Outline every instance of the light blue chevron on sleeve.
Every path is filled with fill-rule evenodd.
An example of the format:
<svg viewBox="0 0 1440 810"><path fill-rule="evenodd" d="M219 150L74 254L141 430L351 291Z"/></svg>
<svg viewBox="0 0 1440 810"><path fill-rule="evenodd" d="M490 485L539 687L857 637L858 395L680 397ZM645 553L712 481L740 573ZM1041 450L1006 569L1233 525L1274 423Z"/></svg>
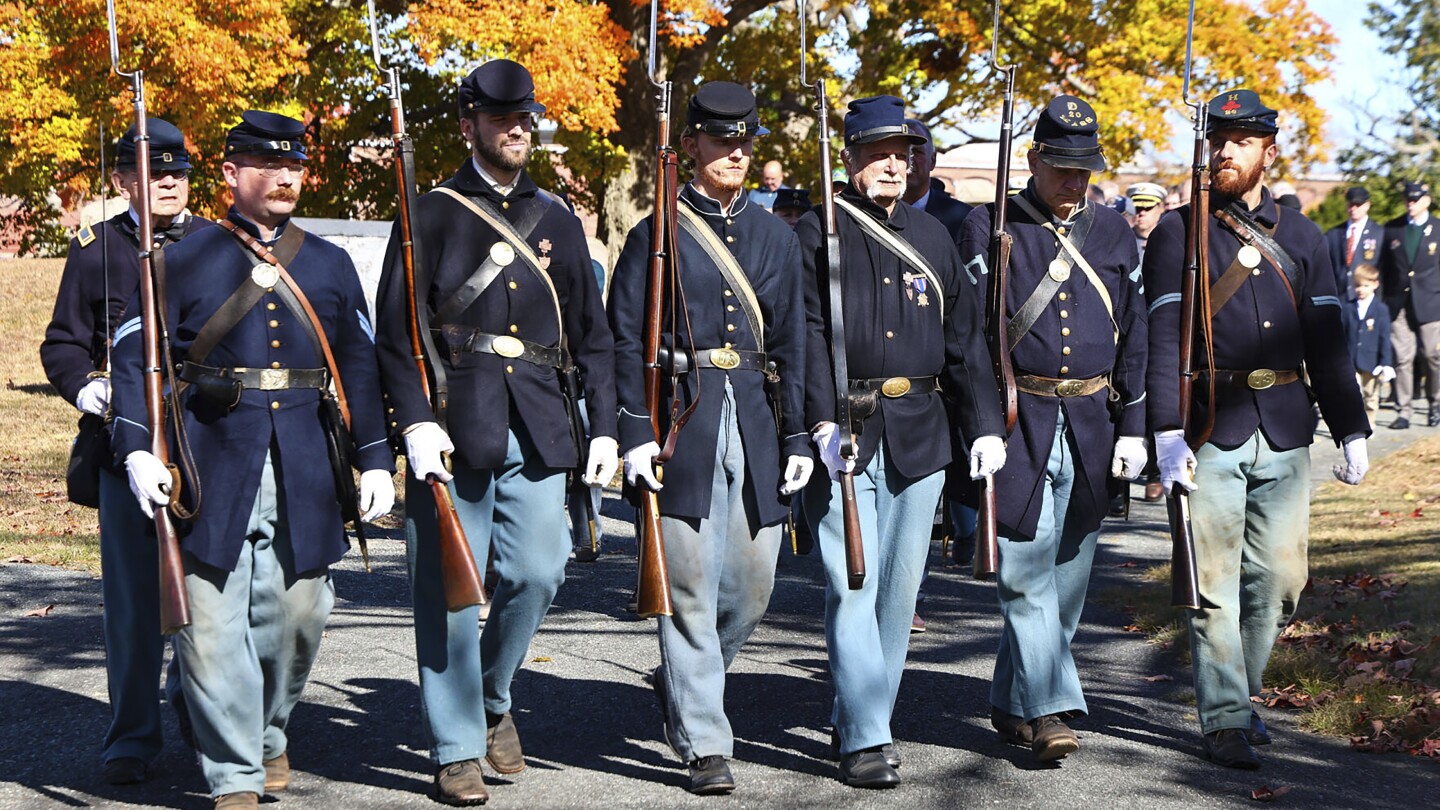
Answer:
<svg viewBox="0 0 1440 810"><path fill-rule="evenodd" d="M362 330L369 339L373 346L375 342L375 337L372 326L366 314L362 311L356 310L357 319Z"/></svg>
<svg viewBox="0 0 1440 810"><path fill-rule="evenodd" d="M1162 306L1174 303L1179 303L1182 299L1181 293L1169 293L1158 298L1149 306L1149 312L1152 313Z"/></svg>
<svg viewBox="0 0 1440 810"><path fill-rule="evenodd" d="M1324 306L1331 306L1340 307L1340 302L1338 296L1316 296L1311 298L1312 305L1317 307Z"/></svg>
<svg viewBox="0 0 1440 810"><path fill-rule="evenodd" d="M988 275L989 271L984 255L977 255L964 265L967 276L972 285L978 285L978 279L976 274L972 271L972 267L978 266L979 275L983 276Z"/></svg>
<svg viewBox="0 0 1440 810"><path fill-rule="evenodd" d="M112 348L118 345L122 339L137 331L141 328L141 320L138 316L127 321L118 328L112 341Z"/></svg>

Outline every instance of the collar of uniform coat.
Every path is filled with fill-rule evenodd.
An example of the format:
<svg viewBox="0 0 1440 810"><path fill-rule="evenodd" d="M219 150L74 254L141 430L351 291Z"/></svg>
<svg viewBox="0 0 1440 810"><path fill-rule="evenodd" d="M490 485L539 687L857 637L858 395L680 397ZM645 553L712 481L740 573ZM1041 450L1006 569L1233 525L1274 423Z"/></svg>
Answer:
<svg viewBox="0 0 1440 810"><path fill-rule="evenodd" d="M269 239L262 238L259 227L242 215L232 206L227 213L227 219L249 234L259 242L267 247L272 246L278 242L291 221L288 217L278 225Z"/></svg>
<svg viewBox="0 0 1440 810"><path fill-rule="evenodd" d="M720 203L707 195L692 183L687 183L680 193L680 199L686 203L700 215L712 217L732 217L737 215L749 204L749 195L743 192L738 195L730 211L726 212L721 209Z"/></svg>
<svg viewBox="0 0 1440 810"><path fill-rule="evenodd" d="M888 214L883 207L858 191L852 183L846 185L840 193L842 197L876 219L886 224L893 230L903 230L908 223L908 213L909 205L898 199L892 213Z"/></svg>
<svg viewBox="0 0 1440 810"><path fill-rule="evenodd" d="M538 191L538 187L530 177L527 170L522 168L517 176L513 190L507 195L502 195L489 183L482 178L476 170L473 157L466 159L455 176L455 183L457 190L464 194L480 196L493 200L497 203L517 197L534 197Z"/></svg>
<svg viewBox="0 0 1440 810"><path fill-rule="evenodd" d="M1087 199L1083 200L1074 210L1070 218L1066 220L1062 220L1055 215L1033 190L1034 186L1033 181L1019 193L1039 211L1047 215L1050 223L1058 227L1063 226L1070 228L1078 217L1091 202Z"/></svg>
<svg viewBox="0 0 1440 810"><path fill-rule="evenodd" d="M1252 219L1266 227L1274 227L1278 221L1276 205L1268 187L1261 186L1261 200L1258 206L1252 210L1247 208L1243 201L1213 191L1210 201L1210 212L1216 212L1236 201L1242 209L1247 211Z"/></svg>

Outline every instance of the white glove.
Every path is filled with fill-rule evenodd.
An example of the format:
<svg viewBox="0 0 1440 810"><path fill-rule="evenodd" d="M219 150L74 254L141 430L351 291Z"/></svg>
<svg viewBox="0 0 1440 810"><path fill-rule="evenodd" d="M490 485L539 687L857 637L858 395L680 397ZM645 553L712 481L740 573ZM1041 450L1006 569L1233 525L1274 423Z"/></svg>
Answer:
<svg viewBox="0 0 1440 810"><path fill-rule="evenodd" d="M455 448L447 433L436 422L422 422L415 425L404 434L407 462L411 472L417 480L424 481L432 474L442 483L448 482L454 477L445 467L442 454L452 452Z"/></svg>
<svg viewBox="0 0 1440 810"><path fill-rule="evenodd" d="M781 495L792 495L802 490L808 482L813 471L814 461L806 456L792 455L787 457L780 490Z"/></svg>
<svg viewBox="0 0 1440 810"><path fill-rule="evenodd" d="M156 506L164 507L170 500L170 491L173 481L170 471L159 458L147 451L134 451L127 455L124 463L128 473L130 488L138 503L141 510L147 518L153 518Z"/></svg>
<svg viewBox="0 0 1440 810"><path fill-rule="evenodd" d="M76 398L76 406L81 412L98 416L103 416L108 408L110 397L110 387L109 380L104 378L96 378L86 383L79 391Z"/></svg>
<svg viewBox="0 0 1440 810"><path fill-rule="evenodd" d="M1148 460L1148 450L1145 440L1140 437L1122 436L1117 439L1114 448L1111 472L1112 477L1129 481L1133 481L1141 475Z"/></svg>
<svg viewBox="0 0 1440 810"><path fill-rule="evenodd" d="M1332 472L1338 480L1351 485L1360 485L1369 468L1366 439L1361 435L1345 440L1343 447L1345 463L1333 465Z"/></svg>
<svg viewBox="0 0 1440 810"><path fill-rule="evenodd" d="M840 455L840 438L838 426L835 422L820 422L811 433L812 440L818 449L820 458L827 470L830 480L837 482L841 473L854 473L855 459L842 459Z"/></svg>
<svg viewBox="0 0 1440 810"><path fill-rule="evenodd" d="M358 506L362 513L361 520L367 522L389 513L394 506L396 497L392 474L385 469L375 469L362 472L360 476Z"/></svg>
<svg viewBox="0 0 1440 810"><path fill-rule="evenodd" d="M591 439L589 446L588 461L586 470L581 479L589 487L603 487L612 481L619 466L618 451L618 444L615 438L604 436L598 436Z"/></svg>
<svg viewBox="0 0 1440 810"><path fill-rule="evenodd" d="M997 473L1004 466L1006 459L1006 450L1004 442L1000 437L991 435L977 437L972 444L968 460L972 479L978 480Z"/></svg>
<svg viewBox="0 0 1440 810"><path fill-rule="evenodd" d="M663 487L656 474L654 460L660 452L660 446L654 442L648 442L633 448L625 453L623 459L625 480L632 486L642 486L650 491L659 492Z"/></svg>
<svg viewBox="0 0 1440 810"><path fill-rule="evenodd" d="M1372 371L1372 375L1377 378L1383 383L1387 383L1393 381L1396 377L1396 372L1394 368L1390 366L1383 366L1378 366Z"/></svg>
<svg viewBox="0 0 1440 810"><path fill-rule="evenodd" d="M1161 477L1161 482L1165 492L1169 493L1177 482L1188 492L1194 492L1197 487L1193 479L1193 474L1197 466L1197 460L1185 440L1183 431L1176 429L1158 432L1154 435L1157 461Z"/></svg>

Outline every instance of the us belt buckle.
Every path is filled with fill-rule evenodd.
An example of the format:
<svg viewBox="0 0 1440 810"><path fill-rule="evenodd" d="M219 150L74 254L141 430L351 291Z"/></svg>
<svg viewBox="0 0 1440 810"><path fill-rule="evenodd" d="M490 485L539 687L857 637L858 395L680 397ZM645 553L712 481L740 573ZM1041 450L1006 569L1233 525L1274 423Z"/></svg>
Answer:
<svg viewBox="0 0 1440 810"><path fill-rule="evenodd" d="M1272 387L1276 381L1276 372L1269 369L1257 369L1250 372L1246 378L1246 383L1248 387L1254 390L1263 390Z"/></svg>
<svg viewBox="0 0 1440 810"><path fill-rule="evenodd" d="M736 368L739 366L741 358L735 350L727 348L718 348L710 350L710 362L714 367L727 370Z"/></svg>
<svg viewBox="0 0 1440 810"><path fill-rule="evenodd" d="M1056 395L1063 398L1067 398L1081 395L1084 385L1083 380L1073 379L1068 379L1057 384L1055 388Z"/></svg>
<svg viewBox="0 0 1440 810"><path fill-rule="evenodd" d="M885 396L891 398L897 398L902 396L909 392L911 388L911 380L907 377L893 377L884 381L881 386L881 393Z"/></svg>
<svg viewBox="0 0 1440 810"><path fill-rule="evenodd" d="M269 391L281 390L289 388L289 369L261 369L260 374L259 386L260 390Z"/></svg>
<svg viewBox="0 0 1440 810"><path fill-rule="evenodd" d="M510 336L497 336L492 343L492 348L495 354L508 358L514 358L519 357L523 354L524 346L521 340Z"/></svg>

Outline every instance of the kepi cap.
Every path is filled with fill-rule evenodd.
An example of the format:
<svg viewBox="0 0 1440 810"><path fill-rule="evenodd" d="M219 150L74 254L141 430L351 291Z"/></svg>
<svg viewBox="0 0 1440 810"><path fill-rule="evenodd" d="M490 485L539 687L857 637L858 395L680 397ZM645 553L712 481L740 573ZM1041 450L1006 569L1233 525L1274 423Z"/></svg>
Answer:
<svg viewBox="0 0 1440 810"><path fill-rule="evenodd" d="M688 102L686 123L688 128L717 137L756 137L769 134L769 130L760 125L755 97L749 89L737 83L725 81L713 81L702 84L691 96Z"/></svg>
<svg viewBox="0 0 1440 810"><path fill-rule="evenodd" d="M187 170L192 169L185 146L183 133L172 124L161 119L147 116L146 123L149 142L150 171L166 171ZM115 165L117 169L137 168L136 128L133 124L116 143Z"/></svg>
<svg viewBox="0 0 1440 810"><path fill-rule="evenodd" d="M477 113L500 114L524 112L540 115L545 113L546 107L535 100L535 89L532 77L528 70L518 63L507 59L495 59L482 64L474 70L460 83L458 96L459 112L463 117Z"/></svg>
<svg viewBox="0 0 1440 810"><path fill-rule="evenodd" d="M1037 123L1031 148L1044 163L1059 168L1071 168L1102 172L1108 167L1098 140L1098 117L1093 107L1083 100L1071 95L1061 95L1052 100L1041 114Z"/></svg>
<svg viewBox="0 0 1440 810"><path fill-rule="evenodd" d="M904 102L896 96L882 95L857 99L849 103L844 122L844 144L848 146L870 143L893 137L904 137L912 144L927 144L928 139L913 132L906 122Z"/></svg>
<svg viewBox="0 0 1440 810"><path fill-rule="evenodd" d="M1254 91L1242 88L1222 93L1211 99L1208 105L1207 134L1226 129L1241 129L1272 135L1278 132L1277 111L1267 107Z"/></svg>
<svg viewBox="0 0 1440 810"><path fill-rule="evenodd" d="M250 110L242 113L242 122L234 127L227 133L225 145L225 157L239 154L250 154L307 160L303 139L306 126L299 120L268 111Z"/></svg>

